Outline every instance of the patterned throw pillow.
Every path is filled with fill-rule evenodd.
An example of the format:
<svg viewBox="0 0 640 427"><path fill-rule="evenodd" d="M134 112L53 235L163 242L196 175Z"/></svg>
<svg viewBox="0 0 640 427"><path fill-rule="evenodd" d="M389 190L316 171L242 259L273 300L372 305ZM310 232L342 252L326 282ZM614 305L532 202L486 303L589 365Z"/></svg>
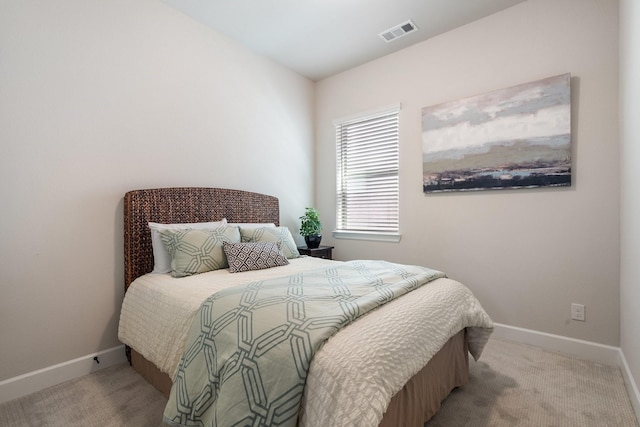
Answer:
<svg viewBox="0 0 640 427"><path fill-rule="evenodd" d="M226 256L223 250L223 242L236 243L240 241L240 235L238 227L223 227L207 230L162 230L160 234L163 242L172 258L171 265L172 269L171 273L173 277L183 277L228 267Z"/></svg>
<svg viewBox="0 0 640 427"><path fill-rule="evenodd" d="M151 233L152 248L154 261L154 268L152 273L159 273L159 274L171 272L171 256L166 249L160 235L160 231L167 229L179 229L183 230L190 229L213 229L227 224L226 219L223 218L223 220L214 222L190 223L166 224L151 222L148 223Z"/></svg>
<svg viewBox="0 0 640 427"><path fill-rule="evenodd" d="M240 272L264 269L290 264L280 249L280 242L233 243L223 242L223 249L228 261L230 273Z"/></svg>
<svg viewBox="0 0 640 427"><path fill-rule="evenodd" d="M241 241L251 243L260 242L280 242L283 254L289 259L300 257L296 244L288 228L286 227L273 227L251 228L249 229L240 227Z"/></svg>

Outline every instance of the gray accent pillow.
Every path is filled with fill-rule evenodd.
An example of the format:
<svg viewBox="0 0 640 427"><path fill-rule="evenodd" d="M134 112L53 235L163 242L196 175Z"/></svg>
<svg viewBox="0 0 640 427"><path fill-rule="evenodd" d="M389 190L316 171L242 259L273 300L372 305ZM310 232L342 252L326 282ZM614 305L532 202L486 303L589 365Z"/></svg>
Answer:
<svg viewBox="0 0 640 427"><path fill-rule="evenodd" d="M244 228L240 226L241 241L250 243L261 242L280 242L283 254L289 259L301 257L297 247L297 246L288 228L283 226L280 227Z"/></svg>
<svg viewBox="0 0 640 427"><path fill-rule="evenodd" d="M230 273L242 272L247 271L265 269L290 264L280 249L280 242L233 243L223 242L223 247L228 263Z"/></svg>
<svg viewBox="0 0 640 427"><path fill-rule="evenodd" d="M161 238L171 257L171 276L176 277L183 277L228 267L226 256L223 250L223 242L240 243L239 227L228 227L224 226L213 229L203 230L164 230L160 231Z"/></svg>

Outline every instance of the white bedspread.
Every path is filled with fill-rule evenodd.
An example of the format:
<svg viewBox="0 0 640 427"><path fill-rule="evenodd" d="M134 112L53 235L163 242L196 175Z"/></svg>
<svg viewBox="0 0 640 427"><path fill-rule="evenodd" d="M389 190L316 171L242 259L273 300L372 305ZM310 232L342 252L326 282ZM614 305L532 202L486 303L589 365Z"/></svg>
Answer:
<svg viewBox="0 0 640 427"><path fill-rule="evenodd" d="M438 279L360 318L330 338L314 357L309 371L300 421L300 426L377 426L394 394L429 361L445 342L463 328L467 327L470 352L477 360L493 328L491 320L468 289L458 282L448 279ZM127 292L120 317L119 339L137 351L161 370L173 377L181 357L191 321L202 301L218 290L246 282L287 275L337 262L308 257L290 260L290 265L270 269L233 274L223 270L177 279L167 275L149 274L136 279Z"/></svg>

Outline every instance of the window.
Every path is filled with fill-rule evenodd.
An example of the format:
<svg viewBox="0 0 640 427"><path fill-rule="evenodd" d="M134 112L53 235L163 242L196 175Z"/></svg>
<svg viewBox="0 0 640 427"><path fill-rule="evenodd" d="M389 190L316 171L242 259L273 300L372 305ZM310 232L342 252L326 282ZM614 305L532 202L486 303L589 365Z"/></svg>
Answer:
<svg viewBox="0 0 640 427"><path fill-rule="evenodd" d="M335 122L337 147L337 219L334 237L390 241L399 241L399 115L400 105L379 111Z"/></svg>

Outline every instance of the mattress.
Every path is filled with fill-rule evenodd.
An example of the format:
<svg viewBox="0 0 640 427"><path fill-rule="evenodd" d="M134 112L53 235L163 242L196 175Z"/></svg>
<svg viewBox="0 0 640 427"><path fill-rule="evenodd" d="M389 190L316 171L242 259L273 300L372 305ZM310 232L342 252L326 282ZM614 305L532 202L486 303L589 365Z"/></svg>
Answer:
<svg viewBox="0 0 640 427"><path fill-rule="evenodd" d="M445 343L459 331L466 328L469 350L474 359L479 357L492 329L492 322L470 291L457 281L442 278L428 284L361 317L329 339L316 354L309 370L300 420L300 424L309 426L378 425L391 399L411 377L418 373ZM124 301L120 320L119 339L173 378L182 354L190 324L202 301L219 290L245 282L288 275L338 262L308 257L290 260L290 265L270 269L233 274L223 270L177 279L167 275L148 274L135 280L129 288Z"/></svg>

